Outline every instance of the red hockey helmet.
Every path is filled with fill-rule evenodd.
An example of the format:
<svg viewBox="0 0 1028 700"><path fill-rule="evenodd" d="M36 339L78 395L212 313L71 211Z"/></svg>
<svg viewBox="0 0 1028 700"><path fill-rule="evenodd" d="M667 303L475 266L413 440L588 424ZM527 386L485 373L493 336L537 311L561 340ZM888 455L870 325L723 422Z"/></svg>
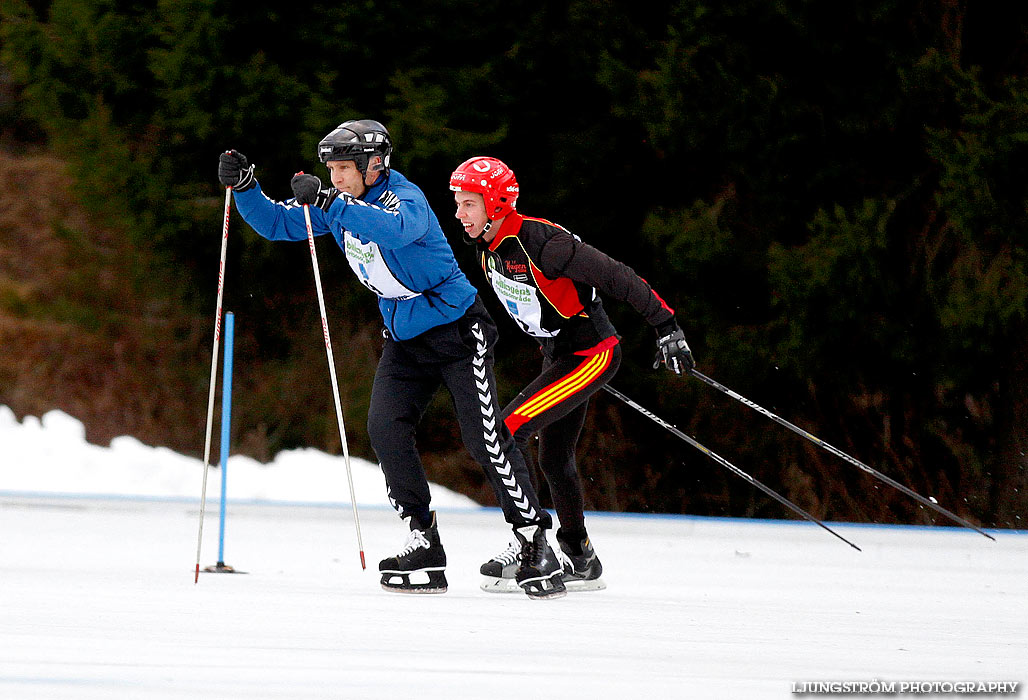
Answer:
<svg viewBox="0 0 1028 700"><path fill-rule="evenodd" d="M490 157L477 156L469 159L457 167L450 177L450 190L475 192L483 195L488 220L499 220L515 210L519 191L519 187L513 171L500 160Z"/></svg>

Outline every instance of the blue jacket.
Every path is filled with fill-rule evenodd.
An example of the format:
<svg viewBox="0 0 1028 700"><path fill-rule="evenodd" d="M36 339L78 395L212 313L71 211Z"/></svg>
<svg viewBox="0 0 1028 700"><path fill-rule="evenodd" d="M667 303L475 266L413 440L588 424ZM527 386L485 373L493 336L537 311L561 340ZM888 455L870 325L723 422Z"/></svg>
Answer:
<svg viewBox="0 0 1028 700"><path fill-rule="evenodd" d="M344 193L335 199L327 212L317 207L310 207L313 236L332 234L359 280L379 296L379 307L386 327L397 340L411 339L432 328L459 319L475 301L476 291L459 267L437 219L421 190L394 169L358 199ZM264 195L257 183L253 188L234 195L239 213L258 234L270 240L307 240L307 231L302 208L291 199L284 202L275 201Z"/></svg>

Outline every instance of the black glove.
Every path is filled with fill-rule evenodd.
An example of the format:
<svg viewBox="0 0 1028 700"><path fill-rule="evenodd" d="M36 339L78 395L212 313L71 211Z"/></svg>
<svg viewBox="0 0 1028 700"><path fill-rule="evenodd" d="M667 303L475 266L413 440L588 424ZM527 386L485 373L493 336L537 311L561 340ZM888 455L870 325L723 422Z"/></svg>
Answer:
<svg viewBox="0 0 1028 700"><path fill-rule="evenodd" d="M659 368L660 364L664 364L668 369L679 375L694 368L695 364L694 358L681 330L675 321L671 320L657 328L657 344L658 348L653 367L655 369Z"/></svg>
<svg viewBox="0 0 1028 700"><path fill-rule="evenodd" d="M229 150L220 155L218 175L220 183L226 187L232 187L235 192L241 192L252 188L255 182L254 173L254 166L249 164L246 157L237 151Z"/></svg>
<svg viewBox="0 0 1028 700"><path fill-rule="evenodd" d="M340 191L334 188L322 188L322 183L318 177L300 172L294 175L291 181L292 190L297 204L301 205L305 204L315 206L327 211L332 202L339 196Z"/></svg>

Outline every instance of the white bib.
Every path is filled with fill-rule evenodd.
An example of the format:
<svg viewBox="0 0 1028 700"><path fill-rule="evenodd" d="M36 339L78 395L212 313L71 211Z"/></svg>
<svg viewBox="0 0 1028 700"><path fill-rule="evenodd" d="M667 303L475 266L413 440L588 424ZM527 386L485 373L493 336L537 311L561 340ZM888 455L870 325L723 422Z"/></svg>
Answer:
<svg viewBox="0 0 1028 700"><path fill-rule="evenodd" d="M379 247L375 242L364 243L345 230L344 235L345 255L350 266L362 284L379 296L384 298L402 300L410 299L420 295L420 292L414 292L401 283L394 275L382 257Z"/></svg>
<svg viewBox="0 0 1028 700"><path fill-rule="evenodd" d="M507 312L524 331L534 337L555 337L560 330L549 331L541 327L542 315L542 308L535 287L505 277L495 269L494 257L490 257L487 266L488 278L491 285Z"/></svg>

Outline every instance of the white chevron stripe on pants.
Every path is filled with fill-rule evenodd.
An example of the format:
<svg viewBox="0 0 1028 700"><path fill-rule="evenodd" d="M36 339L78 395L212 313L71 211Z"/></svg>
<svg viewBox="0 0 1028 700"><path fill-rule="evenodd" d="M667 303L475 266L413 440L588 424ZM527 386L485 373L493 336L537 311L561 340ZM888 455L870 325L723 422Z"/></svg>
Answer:
<svg viewBox="0 0 1028 700"><path fill-rule="evenodd" d="M498 405L490 389L485 362L488 347L480 324L476 322L471 327L471 331L477 342L475 355L472 360L473 372L475 376L482 416L483 434L486 448L490 455L490 461L507 493L526 521L534 521L537 516L537 511L530 503L529 498L518 483L510 463L499 442L499 436L504 424L498 422Z"/></svg>

